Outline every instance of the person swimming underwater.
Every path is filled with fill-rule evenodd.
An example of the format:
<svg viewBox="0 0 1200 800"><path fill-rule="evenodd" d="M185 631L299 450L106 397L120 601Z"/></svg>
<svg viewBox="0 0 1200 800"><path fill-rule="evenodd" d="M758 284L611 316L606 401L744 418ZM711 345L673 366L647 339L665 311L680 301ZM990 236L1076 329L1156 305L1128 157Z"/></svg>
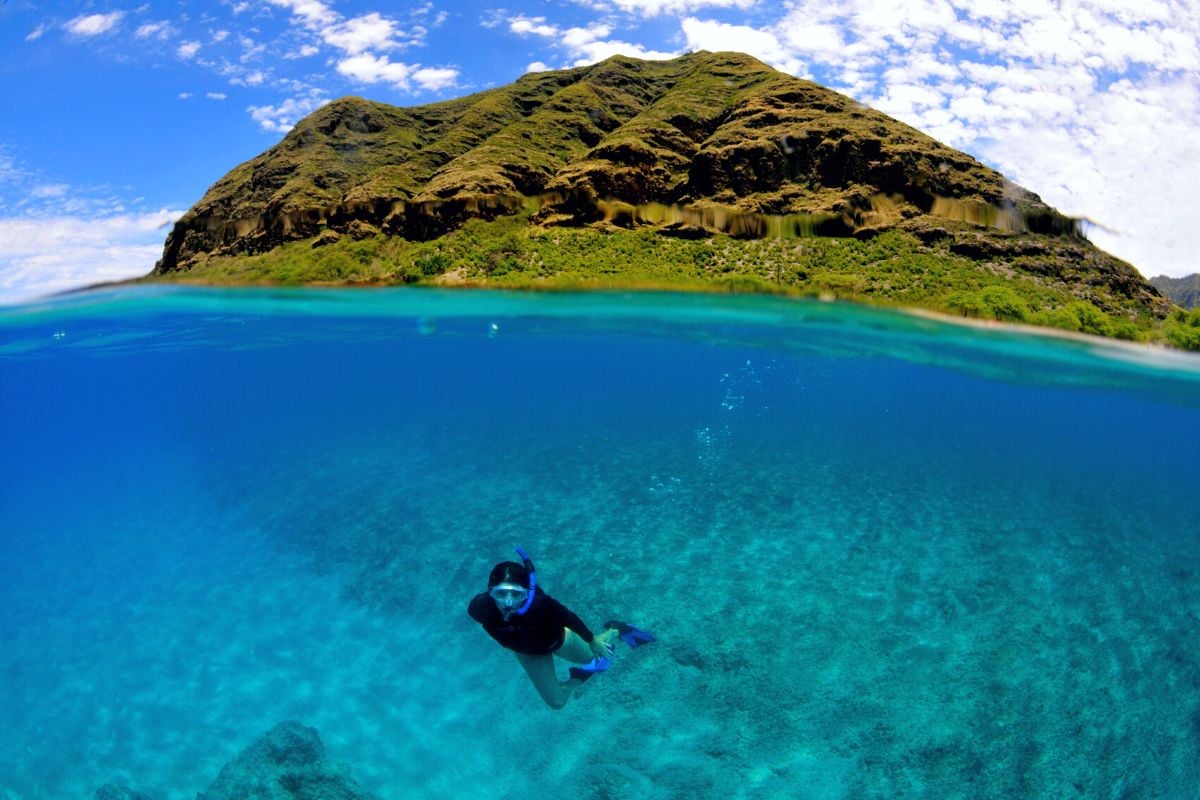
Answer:
<svg viewBox="0 0 1200 800"><path fill-rule="evenodd" d="M507 561L496 564L489 575L487 590L474 596L468 605L468 614L498 643L513 652L541 697L552 708L559 709L566 705L574 689L595 675L609 668L615 640L619 638L631 647L655 641L653 635L616 620L608 620L602 633L595 636L581 618L538 586L535 569L527 554L517 546L522 563ZM568 680L560 683L554 665L555 656L579 666L570 666Z"/></svg>

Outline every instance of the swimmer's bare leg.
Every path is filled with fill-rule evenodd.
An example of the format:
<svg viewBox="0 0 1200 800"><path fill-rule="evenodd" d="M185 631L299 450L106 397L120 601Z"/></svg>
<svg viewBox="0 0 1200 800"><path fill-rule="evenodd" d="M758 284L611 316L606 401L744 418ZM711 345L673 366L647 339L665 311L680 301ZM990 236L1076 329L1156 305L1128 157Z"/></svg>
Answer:
<svg viewBox="0 0 1200 800"><path fill-rule="evenodd" d="M581 683L574 679L560 683L555 670L553 656L549 654L533 655L516 652L514 654L542 698L550 708L559 709L565 706L573 689Z"/></svg>
<svg viewBox="0 0 1200 800"><path fill-rule="evenodd" d="M585 664L596 658L596 654L589 643L585 642L580 636L570 629L566 629L563 644L555 651L554 655L576 664ZM607 645L611 654L613 643L620 634L616 629L607 629L594 636L595 640Z"/></svg>
<svg viewBox="0 0 1200 800"><path fill-rule="evenodd" d="M514 653L541 697L551 708L559 709L565 706L575 688L583 682L573 677L564 682L559 682L554 665L554 655L577 664L586 664L596 657L590 645L577 634L569 629L565 629L563 644L551 655L532 655L520 653ZM608 645L619 635L618 631L609 629L595 636L596 639Z"/></svg>

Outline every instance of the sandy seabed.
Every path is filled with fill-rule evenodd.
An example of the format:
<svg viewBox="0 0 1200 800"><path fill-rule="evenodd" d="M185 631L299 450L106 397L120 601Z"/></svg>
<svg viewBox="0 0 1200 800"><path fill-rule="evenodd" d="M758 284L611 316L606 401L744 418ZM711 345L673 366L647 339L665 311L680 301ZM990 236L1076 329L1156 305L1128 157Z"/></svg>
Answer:
<svg viewBox="0 0 1200 800"><path fill-rule="evenodd" d="M0 623L0 746L0 799L85 797L112 780L162 800L193 798L237 752L282 719L318 728L328 754L379 798L676 797L781 798L1194 798L1200 778L1200 544L1195 537L1197 462L1186 453L1168 459L1158 429L1132 428L1129 403L1095 391L998 385L925 366L883 367L871 360L793 359L750 351L677 392L702 402L647 398L614 409L514 377L511 397L479 395L458 406L391 411L349 402L359 424L331 428L318 408L308 426L290 418L269 441L215 431L183 459L178 441L112 447L80 446L81 461L10 493L4 519L13 524ZM543 587L594 625L616 616L655 632L656 644L619 652L612 671L589 682L562 712L545 708L515 662L466 616L466 603L518 543L533 555ZM675 353L711 370L703 344ZM495 416L463 411L501 404ZM437 376L406 383L415 394Z"/></svg>

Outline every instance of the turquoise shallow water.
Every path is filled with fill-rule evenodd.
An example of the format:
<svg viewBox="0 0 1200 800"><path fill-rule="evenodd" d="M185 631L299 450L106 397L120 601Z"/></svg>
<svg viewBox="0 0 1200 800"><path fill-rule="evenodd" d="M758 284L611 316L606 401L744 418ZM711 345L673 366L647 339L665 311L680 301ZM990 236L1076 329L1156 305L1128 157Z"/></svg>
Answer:
<svg viewBox="0 0 1200 800"><path fill-rule="evenodd" d="M471 292L104 292L0 311L0 753L0 799L84 797L113 780L166 800L195 797L231 757L281 719L317 727L330 755L378 797L666 797L1195 798L1200 762L1200 361L1186 356L957 326L853 307L772 299L657 295L518 295ZM545 709L515 662L466 617L466 603L516 543L531 551L545 587L595 626L612 615L642 623L661 641L620 657L561 712Z"/></svg>

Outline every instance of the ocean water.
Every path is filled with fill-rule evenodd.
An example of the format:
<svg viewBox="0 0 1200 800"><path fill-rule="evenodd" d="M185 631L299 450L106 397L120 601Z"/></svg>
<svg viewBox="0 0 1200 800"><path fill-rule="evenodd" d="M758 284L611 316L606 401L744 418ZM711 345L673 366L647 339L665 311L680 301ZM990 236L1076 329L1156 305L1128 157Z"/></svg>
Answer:
<svg viewBox="0 0 1200 800"><path fill-rule="evenodd" d="M102 783L121 782L159 800L194 798L237 753L282 719L316 727L331 758L378 798L1153 798L1193 800L1200 780L1200 358L952 324L850 306L751 297L443 292L142 290L102 292L0 311L0 799L89 798ZM517 543L531 553L543 586L594 626L614 616L653 630L659 642L626 650L561 711L546 709L515 661L466 616L466 604Z"/></svg>

